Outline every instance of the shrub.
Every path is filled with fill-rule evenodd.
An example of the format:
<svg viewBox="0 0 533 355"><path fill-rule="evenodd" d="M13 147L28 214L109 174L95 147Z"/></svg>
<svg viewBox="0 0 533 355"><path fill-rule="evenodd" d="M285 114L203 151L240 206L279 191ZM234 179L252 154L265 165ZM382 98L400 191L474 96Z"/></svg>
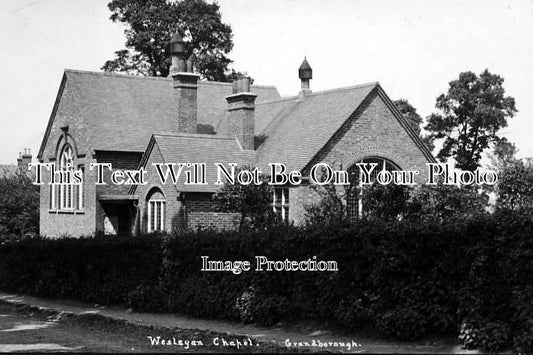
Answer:
<svg viewBox="0 0 533 355"><path fill-rule="evenodd" d="M346 298L342 298L335 312L335 320L341 325L350 330L356 329L368 323L374 317L373 312L369 306L364 304L363 299L349 294Z"/></svg>
<svg viewBox="0 0 533 355"><path fill-rule="evenodd" d="M37 236L39 229L39 187L32 184L32 179L21 171L14 175L0 178L0 242L29 235Z"/></svg>
<svg viewBox="0 0 533 355"><path fill-rule="evenodd" d="M32 294L37 296L74 299L102 304L127 303L130 292L142 284L158 284L161 259L160 253L159 240L153 236L144 236L139 238L111 237L50 239L42 238L32 238L16 242L6 243L0 247L0 290Z"/></svg>
<svg viewBox="0 0 533 355"><path fill-rule="evenodd" d="M392 336L400 340L412 340L420 338L427 333L428 329L427 319L421 314L420 305L406 305L398 307L378 316L377 321L377 329L384 334Z"/></svg>
<svg viewBox="0 0 533 355"><path fill-rule="evenodd" d="M145 235L132 238L104 237L73 239L30 238L0 245L0 289L48 297L67 298L103 304L124 304L141 311L180 312L191 316L232 320L269 325L284 321L312 319L336 323L350 330L365 325L374 325L381 333L401 339L415 339L433 332L457 332L466 347L482 347L496 352L512 345L520 352L531 352L533 328L532 282L533 268L533 221L531 215L509 212L491 215L480 214L461 219L428 219L424 223L409 219L384 222L362 221L353 226L339 225L298 227L281 225L268 229L242 232L190 231L177 235ZM338 272L255 272L255 256L265 256L271 260L336 260ZM201 271L203 256L209 256L210 260L250 261L251 271L239 273Z"/></svg>

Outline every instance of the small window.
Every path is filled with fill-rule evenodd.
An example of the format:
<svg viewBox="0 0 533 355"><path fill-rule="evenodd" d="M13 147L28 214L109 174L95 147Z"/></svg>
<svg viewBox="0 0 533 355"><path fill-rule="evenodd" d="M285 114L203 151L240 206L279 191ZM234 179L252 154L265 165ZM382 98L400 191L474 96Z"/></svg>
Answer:
<svg viewBox="0 0 533 355"><path fill-rule="evenodd" d="M49 185L49 190L50 194L49 199L49 209L54 210L55 210L57 205L56 202L56 185L50 184Z"/></svg>
<svg viewBox="0 0 533 355"><path fill-rule="evenodd" d="M77 204L76 209L79 210L83 210L84 206L84 197L83 182L81 184L77 184L76 186L77 196ZM84 165L79 165L78 167L78 171L80 171L82 176L83 181L84 181Z"/></svg>
<svg viewBox="0 0 533 355"><path fill-rule="evenodd" d="M148 232L164 231L165 211L165 200L154 200L152 199L148 201Z"/></svg>
<svg viewBox="0 0 533 355"><path fill-rule="evenodd" d="M273 208L274 212L280 216L282 220L289 220L289 188L284 187L282 188L275 188L274 191L273 204Z"/></svg>

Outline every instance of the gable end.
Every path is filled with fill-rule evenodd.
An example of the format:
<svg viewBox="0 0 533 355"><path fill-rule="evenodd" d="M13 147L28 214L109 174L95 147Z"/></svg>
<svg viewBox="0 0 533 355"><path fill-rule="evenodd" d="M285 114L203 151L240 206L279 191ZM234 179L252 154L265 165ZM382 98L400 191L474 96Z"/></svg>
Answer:
<svg viewBox="0 0 533 355"><path fill-rule="evenodd" d="M67 77L65 72L63 75L57 95L55 101L49 120L47 126L45 133L43 137L37 157L38 161L42 161L42 156L52 128L55 117L66 85Z"/></svg>

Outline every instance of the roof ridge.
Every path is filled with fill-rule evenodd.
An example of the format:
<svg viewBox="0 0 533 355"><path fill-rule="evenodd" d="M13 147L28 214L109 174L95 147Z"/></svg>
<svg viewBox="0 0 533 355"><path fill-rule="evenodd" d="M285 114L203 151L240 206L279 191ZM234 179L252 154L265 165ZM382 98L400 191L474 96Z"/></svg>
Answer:
<svg viewBox="0 0 533 355"><path fill-rule="evenodd" d="M378 80L374 82L367 83L346 87L345 87L330 89L316 92L312 92L306 95L306 97L311 96L315 96L325 94L342 91L345 91L367 87L373 87L379 84Z"/></svg>
<svg viewBox="0 0 533 355"><path fill-rule="evenodd" d="M97 71L90 71L74 69L67 69L63 70L67 73L72 73L93 75L102 76L110 76L115 77L132 79L149 80L170 80L170 78L166 77L143 76L139 75L135 75L124 73L113 72ZM199 80L197 84L206 85L233 86L231 82L224 82L203 80ZM252 83L251 88L272 88L276 89L276 86L272 85L253 85Z"/></svg>
<svg viewBox="0 0 533 355"><path fill-rule="evenodd" d="M71 69L64 69L65 73L72 73L83 74L103 76L107 76L123 78L131 79L146 80L170 80L166 77L143 76L112 72L106 72L90 71Z"/></svg>
<svg viewBox="0 0 533 355"><path fill-rule="evenodd" d="M168 132L157 132L152 134L155 137L159 136L168 137L179 137L183 138L202 139L208 139L229 140L234 140L234 138L219 135L205 134L184 133Z"/></svg>
<svg viewBox="0 0 533 355"><path fill-rule="evenodd" d="M376 81L372 82L345 87L331 89L315 92L313 92L306 94L306 97L315 96L332 93L351 90L355 89L359 89L367 87L374 87L380 84ZM267 101L260 102L255 105L270 104L284 101L297 100L301 98L297 95L293 96L285 97L278 99Z"/></svg>
<svg viewBox="0 0 533 355"><path fill-rule="evenodd" d="M198 83L204 85L212 85L227 86L231 86L234 84L231 82L226 82L214 81L203 80L198 82ZM276 88L276 86L274 85L259 85L251 84L251 88Z"/></svg>

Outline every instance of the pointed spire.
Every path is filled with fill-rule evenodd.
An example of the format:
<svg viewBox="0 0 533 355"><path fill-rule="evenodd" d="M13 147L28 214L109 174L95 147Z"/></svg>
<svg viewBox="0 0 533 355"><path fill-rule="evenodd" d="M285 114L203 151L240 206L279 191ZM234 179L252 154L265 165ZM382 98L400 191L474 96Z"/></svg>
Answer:
<svg viewBox="0 0 533 355"><path fill-rule="evenodd" d="M183 56L185 52L185 43L182 38L178 31L173 35L169 43L171 56L172 55L174 55Z"/></svg>
<svg viewBox="0 0 533 355"><path fill-rule="evenodd" d="M299 74L299 77L301 81L301 89L300 96L304 97L306 93L310 93L311 92L310 87L310 79L312 79L312 69L309 64L305 56L304 59L298 70Z"/></svg>
<svg viewBox="0 0 533 355"><path fill-rule="evenodd" d="M304 59L302 63L299 68L300 79L301 77L302 79L301 75L303 74L302 71L304 72L308 71L311 72L311 76L312 75L312 69L309 64L305 56L304 55ZM311 79L313 77L310 77L310 78Z"/></svg>

